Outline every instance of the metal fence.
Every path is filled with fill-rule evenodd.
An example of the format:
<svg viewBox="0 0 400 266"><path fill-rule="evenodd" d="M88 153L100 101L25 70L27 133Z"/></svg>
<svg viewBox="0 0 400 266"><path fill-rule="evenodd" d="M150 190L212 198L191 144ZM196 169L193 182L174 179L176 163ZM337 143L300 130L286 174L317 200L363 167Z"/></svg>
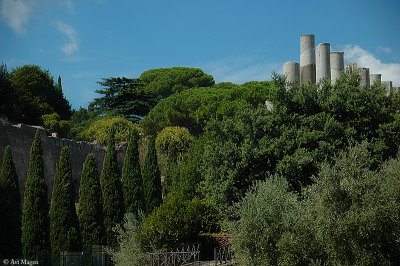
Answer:
<svg viewBox="0 0 400 266"><path fill-rule="evenodd" d="M78 266L82 265L95 266L109 266L113 265L111 260L111 256L106 252L105 247L96 245L91 246L85 246L82 252L70 252L66 251L54 253L52 253L45 251L41 252L38 257L38 261L39 265L50 266Z"/></svg>
<svg viewBox="0 0 400 266"><path fill-rule="evenodd" d="M218 247L214 248L214 257L215 265L228 264L233 264L233 253L232 248L231 250L229 246L224 246L226 247Z"/></svg>
<svg viewBox="0 0 400 266"><path fill-rule="evenodd" d="M192 265L196 265L199 261L200 257L200 244L194 244L185 247L179 248L175 251L160 252L154 253L150 253L150 258L151 266L175 266L188 264Z"/></svg>

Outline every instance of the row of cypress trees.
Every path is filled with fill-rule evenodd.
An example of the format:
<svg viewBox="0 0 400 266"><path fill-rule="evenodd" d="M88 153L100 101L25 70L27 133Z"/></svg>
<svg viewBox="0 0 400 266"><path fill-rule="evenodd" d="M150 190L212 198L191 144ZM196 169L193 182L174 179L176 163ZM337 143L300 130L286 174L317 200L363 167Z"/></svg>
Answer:
<svg viewBox="0 0 400 266"><path fill-rule="evenodd" d="M99 178L95 156L92 152L87 157L83 167L79 190L79 207L76 211L69 147L63 147L60 154L60 160L56 167L56 171L50 208L47 199L47 189L44 176L43 155L39 131L37 131L31 148L28 173L25 185L24 200L21 213L18 179L13 161L10 147L6 146L0 178L0 244L0 258L18 258L22 254L25 259L35 259L42 251L51 249L52 252L81 250L83 245L107 245L114 248L118 244L113 229L117 224L122 222L124 214L128 212L138 215L139 211L149 213L161 203L161 182L157 162L154 137L148 137L148 150L144 159L143 167L140 168L138 148L139 135L134 131L127 149L121 178L117 162L117 154L114 140L110 138L103 164L103 169Z"/></svg>

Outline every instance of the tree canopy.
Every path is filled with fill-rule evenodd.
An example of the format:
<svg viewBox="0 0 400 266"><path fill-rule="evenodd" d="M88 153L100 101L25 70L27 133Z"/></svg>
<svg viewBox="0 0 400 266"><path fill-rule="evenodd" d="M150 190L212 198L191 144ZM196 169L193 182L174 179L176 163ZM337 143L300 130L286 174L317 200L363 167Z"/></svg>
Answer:
<svg viewBox="0 0 400 266"><path fill-rule="evenodd" d="M68 120L71 115L71 108L68 102L65 98L61 90L55 84L53 78L48 71L44 71L38 65L25 65L12 70L9 74L9 79L15 98L8 104L14 106L15 120L30 124L41 124L41 116L45 114L50 114L54 112L58 113L63 120Z"/></svg>
<svg viewBox="0 0 400 266"><path fill-rule="evenodd" d="M157 103L157 96L148 90L145 90L142 82L138 79L133 79L122 77L115 78L104 78L103 81L97 82L105 88L97 90L95 92L104 96L94 99L89 105L89 109L97 112L100 114L109 114L117 116L122 116L130 120L135 121L146 115Z"/></svg>
<svg viewBox="0 0 400 266"><path fill-rule="evenodd" d="M232 116L236 110L249 103L255 106L259 104L264 103L269 86L269 82L251 82L240 85L236 85L232 83L226 83L218 84L210 88L192 88L173 95L161 101L141 122L141 124L146 134L156 134L161 131L164 127L171 126L177 126L186 127L192 134L197 135L202 133L207 122L212 119L222 120L223 117Z"/></svg>
<svg viewBox="0 0 400 266"><path fill-rule="evenodd" d="M161 96L161 98L165 98L175 93L180 92L187 89L195 87L210 87L215 84L213 76L206 74L200 69L196 68L182 67L174 67L168 68L153 69L146 71L141 74L140 79L146 86L146 90L151 91L157 95Z"/></svg>
<svg viewBox="0 0 400 266"><path fill-rule="evenodd" d="M231 225L233 233L233 245L237 262L242 265L383 265L397 264L399 260L399 244L397 240L400 234L399 215L400 162L398 157L387 162L378 170L371 170L371 155L368 151L367 143L365 142L340 153L331 164L324 162L315 178L315 183L309 187L301 200L294 192L288 191L288 184L284 177L277 175L255 184L235 208L235 220Z"/></svg>
<svg viewBox="0 0 400 266"><path fill-rule="evenodd" d="M323 162L332 160L334 154L346 147L352 141L368 140L375 168L383 161L396 156L400 141L399 115L391 111L391 102L384 96L384 89L379 86L369 88L359 88L353 77L344 75L334 86L325 84L321 90L318 85L309 85L287 90L282 82L272 80L271 87L267 91L267 97L273 105L273 110L269 110L263 105L255 106L244 101L240 108L233 109L231 116L223 116L221 120L215 117L205 123L204 132L194 141L193 146L175 170L172 191L187 190L197 193L212 201L222 210L241 199L254 181L265 179L269 173L280 173L286 178L290 188L301 194L304 188L314 183L311 177L317 173ZM186 183L187 178L191 180L191 184ZM156 112L161 116L161 112Z"/></svg>

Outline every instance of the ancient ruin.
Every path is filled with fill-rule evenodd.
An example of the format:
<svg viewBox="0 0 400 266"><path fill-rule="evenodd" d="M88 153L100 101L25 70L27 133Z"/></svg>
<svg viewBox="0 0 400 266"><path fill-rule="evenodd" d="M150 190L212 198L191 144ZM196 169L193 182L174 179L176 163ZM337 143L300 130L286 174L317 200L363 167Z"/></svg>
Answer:
<svg viewBox="0 0 400 266"><path fill-rule="evenodd" d="M329 43L319 43L315 50L315 36L312 34L303 34L300 38L300 64L293 61L286 62L283 66L283 73L286 77L287 84L301 82L301 84L306 84L310 83L314 84L319 82L324 79L330 80L332 84L335 84L340 75L345 72L350 74L353 73L358 73L360 76L360 86L365 87L371 86L378 82L383 84L386 89L387 96L388 95L393 92L400 93L400 88L394 88L392 85L392 81L381 81L382 74L370 74L369 68L365 67L358 68L356 62L349 62L344 66L344 52L337 51L331 52Z"/></svg>

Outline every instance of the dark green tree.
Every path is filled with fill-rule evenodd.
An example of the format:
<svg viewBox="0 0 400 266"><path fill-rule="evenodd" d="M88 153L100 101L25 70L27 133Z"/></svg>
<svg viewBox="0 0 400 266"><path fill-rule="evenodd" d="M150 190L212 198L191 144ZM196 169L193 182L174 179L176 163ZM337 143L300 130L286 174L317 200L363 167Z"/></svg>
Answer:
<svg viewBox="0 0 400 266"><path fill-rule="evenodd" d="M70 156L68 147L62 147L60 155L60 161L57 166L53 189L53 190L49 215L50 221L50 236L51 248L53 252L66 251L79 251L81 248L81 239L75 205L74 194Z"/></svg>
<svg viewBox="0 0 400 266"><path fill-rule="evenodd" d="M63 120L68 120L71 115L71 107L61 91L57 87L53 79L48 71L43 71L39 66L33 65L25 65L15 69L9 74L12 89L16 97L16 103L15 112L17 116L16 120L27 123L34 124L40 124L41 120L41 115L55 112L58 113Z"/></svg>
<svg viewBox="0 0 400 266"><path fill-rule="evenodd" d="M100 183L95 156L92 152L87 157L83 167L79 191L79 204L78 213L79 223L82 239L82 245L100 245L105 244L106 234L105 234L103 213L102 198Z"/></svg>
<svg viewBox="0 0 400 266"><path fill-rule="evenodd" d="M8 71L6 66L7 65L3 64L0 67L0 96L1 94L0 103L0 116L4 116L8 118L9 120L13 121L15 118L15 113L16 97L14 94L14 90L12 89Z"/></svg>
<svg viewBox="0 0 400 266"><path fill-rule="evenodd" d="M4 153L2 166L0 176L0 220L0 258L17 258L21 256L21 210L20 206L21 200L20 196L18 179L12 157L10 146L7 146Z"/></svg>
<svg viewBox="0 0 400 266"><path fill-rule="evenodd" d="M117 156L114 139L113 140L112 136L108 142L107 149L103 164L103 168L101 173L100 180L103 202L104 220L104 224L106 232L107 240L107 245L114 247L117 245L117 240L113 228L122 222L124 215L124 204L122 187L121 178L120 172L118 167Z"/></svg>
<svg viewBox="0 0 400 266"><path fill-rule="evenodd" d="M157 104L141 122L145 135L156 135L167 126L175 126L186 127L192 135L198 135L203 132L207 122L212 119L216 119L221 120L225 117L234 115L235 111L241 109L247 104L254 106L265 103L266 95L271 86L269 82L252 82L241 85L237 85L229 83L218 84L213 87L192 88L172 95Z"/></svg>
<svg viewBox="0 0 400 266"><path fill-rule="evenodd" d="M47 196L47 189L44 176L43 153L41 145L40 133L37 129L30 152L30 157L27 178L25 184L24 200L22 210L22 250L24 258L29 259L33 259L42 251L49 250L50 246L49 235L49 219L48 215L49 211Z"/></svg>
<svg viewBox="0 0 400 266"><path fill-rule="evenodd" d="M172 184L172 174L174 170L177 166L183 159L183 155L187 152L188 148L194 139L187 129L182 127L166 127L158 134L155 143L156 148L158 157L158 162L161 174L164 178L162 185L162 193L164 198L170 191Z"/></svg>
<svg viewBox="0 0 400 266"><path fill-rule="evenodd" d="M146 71L141 74L140 79L146 86L146 90L151 91L158 95L162 98L166 98L171 95L178 92L191 88L198 87L210 87L214 85L215 81L212 75L205 74L202 70L197 68L179 67L174 67L168 68L153 69Z"/></svg>
<svg viewBox="0 0 400 266"><path fill-rule="evenodd" d="M145 209L146 213L151 213L154 208L159 206L162 202L162 193L160 173L158 166L157 160L157 156L155 146L155 136L148 136L147 143L147 152L144 159L142 170L143 183L145 204Z"/></svg>
<svg viewBox="0 0 400 266"><path fill-rule="evenodd" d="M96 93L104 95L102 97L94 99L94 101L89 104L89 110L98 112L100 114L106 114L118 116L122 116L130 120L135 121L142 118L144 116L155 106L158 101L156 96L151 91L145 90L142 83L137 79L131 79L123 77L121 78L106 78L97 83L101 85L105 88L96 91Z"/></svg>
<svg viewBox="0 0 400 266"><path fill-rule="evenodd" d="M62 87L61 78L62 77L58 76L57 89L58 91L62 93Z"/></svg>
<svg viewBox="0 0 400 266"><path fill-rule="evenodd" d="M122 182L126 212L131 213L137 215L139 210L143 210L144 206L144 201L142 187L143 182L142 180L138 148L139 134L135 131L133 131L126 152L122 174Z"/></svg>

